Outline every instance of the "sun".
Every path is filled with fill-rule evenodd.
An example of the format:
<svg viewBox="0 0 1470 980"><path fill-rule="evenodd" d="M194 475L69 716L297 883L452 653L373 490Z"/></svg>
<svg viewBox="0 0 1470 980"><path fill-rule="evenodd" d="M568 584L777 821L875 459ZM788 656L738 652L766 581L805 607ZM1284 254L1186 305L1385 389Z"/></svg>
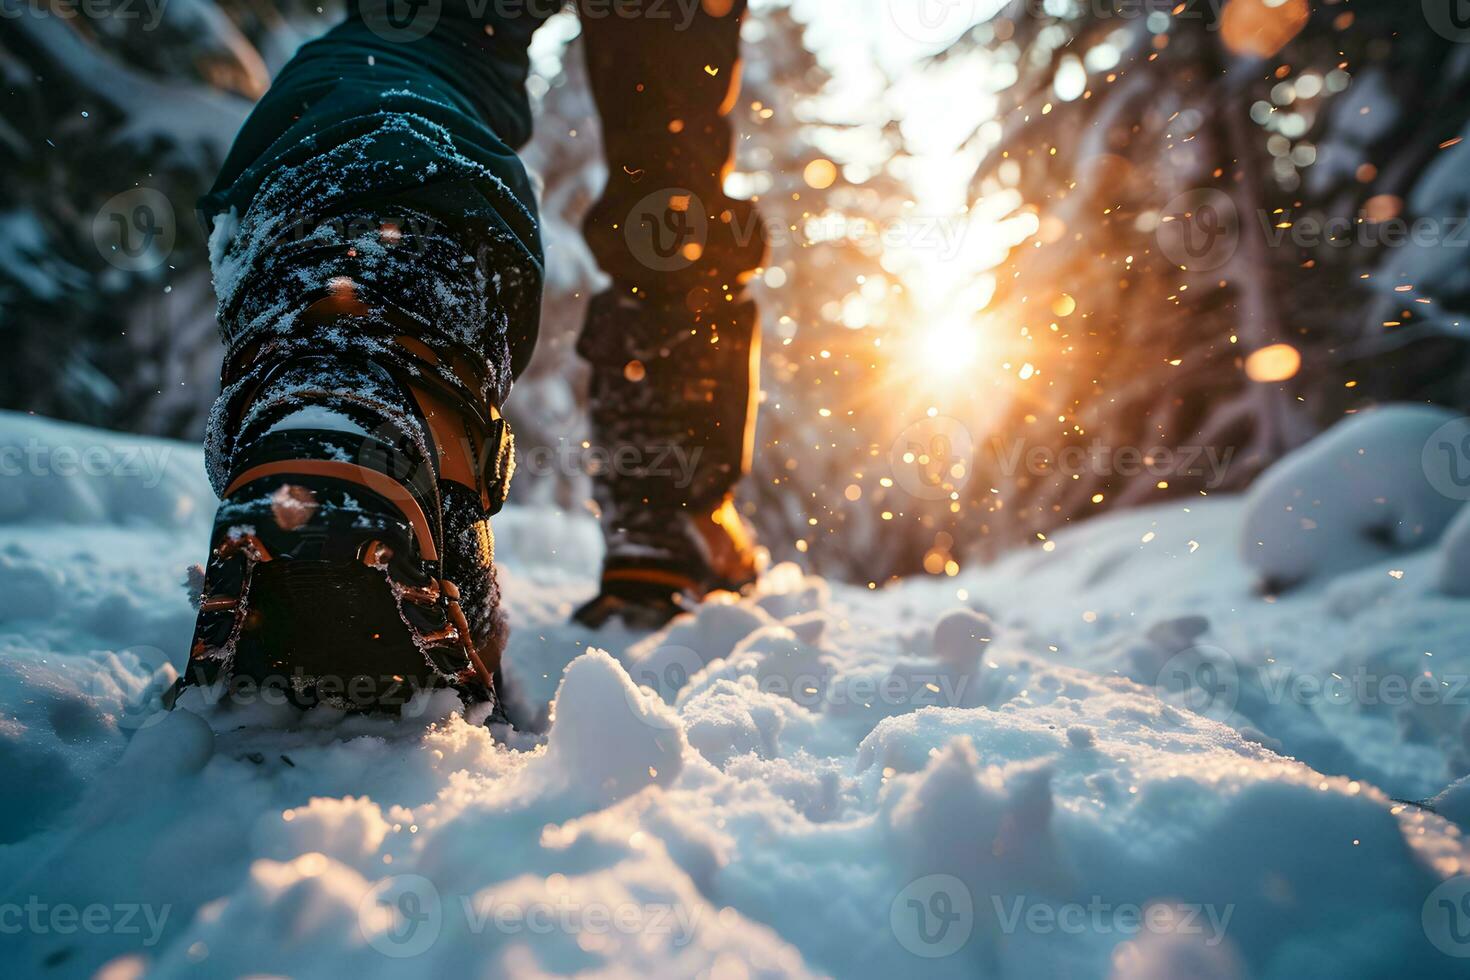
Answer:
<svg viewBox="0 0 1470 980"><path fill-rule="evenodd" d="M981 350L980 325L966 316L950 316L923 327L915 348L922 370L948 378L957 378L970 372L977 364Z"/></svg>

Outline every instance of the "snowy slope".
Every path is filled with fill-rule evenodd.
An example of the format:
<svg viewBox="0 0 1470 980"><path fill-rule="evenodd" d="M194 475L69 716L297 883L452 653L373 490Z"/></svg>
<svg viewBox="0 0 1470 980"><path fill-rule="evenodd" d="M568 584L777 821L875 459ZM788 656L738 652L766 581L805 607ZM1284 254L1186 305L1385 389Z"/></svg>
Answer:
<svg viewBox="0 0 1470 980"><path fill-rule="evenodd" d="M1469 769L1470 693L1454 690L1470 668L1470 605L1435 588L1446 556L1430 534L1410 553L1367 554L1276 596L1261 595L1259 557L1240 538L1272 500L1200 500L1100 519L988 569L876 591L825 583L783 565L740 604L710 605L652 638L569 627L571 605L590 591L600 545L590 519L512 506L495 527L515 632L508 658L515 717L546 734L495 738L460 717L453 697L428 698L400 723L254 706L232 713L154 712L151 698L181 659L192 621L181 570L198 558L212 504L197 450L0 414L0 957L8 976L370 976L485 977L594 971L632 976L895 975L1128 978L1464 975L1470 856L1452 820L1390 798L1425 799ZM1470 795L1460 788L1440 808L1470 825ZM1416 695L1393 696L1387 679L1430 677Z"/></svg>

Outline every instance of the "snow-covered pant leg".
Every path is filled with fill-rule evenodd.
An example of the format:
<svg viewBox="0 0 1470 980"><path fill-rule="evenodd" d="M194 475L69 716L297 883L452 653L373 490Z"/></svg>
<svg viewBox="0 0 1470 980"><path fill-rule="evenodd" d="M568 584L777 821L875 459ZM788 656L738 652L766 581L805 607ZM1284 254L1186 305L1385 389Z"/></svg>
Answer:
<svg viewBox="0 0 1470 980"><path fill-rule="evenodd" d="M594 440L619 457L631 449L632 466L620 462L594 481L612 554L666 547L671 510L710 513L748 468L754 410L758 341L756 312L742 285L765 256L765 235L753 205L727 197L722 186L734 152L730 114L739 90L739 38L745 0L706 0L697 4L646 3L645 16L583 16L590 79L601 118L609 179L583 226L592 252L614 283L591 303L578 350L592 364L591 411Z"/></svg>
<svg viewBox="0 0 1470 980"><path fill-rule="evenodd" d="M228 347L223 391L210 426L207 448L211 473L218 482L229 469L238 400L261 370L301 349L401 356L401 350L378 339L408 332L451 359L471 361L472 371L444 369L443 381L478 401L500 404L535 343L542 277L542 255L532 186L514 151L530 136L530 112L524 87L529 38L544 17L527 12L527 6L440 0L401 9L391 0L360 0L344 23L299 50L244 125L200 214L208 225L221 328ZM366 310L361 333L312 328L300 314L309 304L341 291Z"/></svg>

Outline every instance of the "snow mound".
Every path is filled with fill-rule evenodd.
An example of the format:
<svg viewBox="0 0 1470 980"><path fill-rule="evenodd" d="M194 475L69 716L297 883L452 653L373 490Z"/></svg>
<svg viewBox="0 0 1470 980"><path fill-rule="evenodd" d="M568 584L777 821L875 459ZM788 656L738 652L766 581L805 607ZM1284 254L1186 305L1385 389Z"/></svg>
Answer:
<svg viewBox="0 0 1470 980"><path fill-rule="evenodd" d="M161 712L156 701L183 657L192 617L178 574L204 541L204 525L172 522L162 501L119 502L138 488L104 479L88 509L43 510L0 527L0 566L30 598L0 629L0 904L9 976L255 975L401 977L558 975L1175 977L1454 976L1469 949L1446 916L1470 889L1465 792L1467 711L1436 686L1433 701L1303 701L1277 680L1365 670L1445 681L1470 670L1467 605L1435 589L1434 552L1398 555L1277 599L1260 596L1234 548L1249 515L1235 499L1125 513L1055 536L1055 552L1012 555L993 567L876 590L827 584L790 564L774 568L751 597L699 608L652 636L584 630L566 617L595 581L597 558L579 543L595 532L588 517L512 505L496 521L514 634L506 666L521 735L476 725L451 695L426 697L400 720L242 706ZM180 468L151 492L204 502L198 452L174 445ZM75 437L46 422L0 415L5 439ZM1393 801L1440 794L1433 811Z"/></svg>
<svg viewBox="0 0 1470 980"><path fill-rule="evenodd" d="M662 701L635 688L622 666L605 652L593 649L568 665L552 707L553 722L543 765L551 767L568 791L588 794L607 805L649 786L667 786L679 775L686 741L678 718Z"/></svg>
<svg viewBox="0 0 1470 980"><path fill-rule="evenodd" d="M150 524L165 528L183 528L199 518L201 510L211 510L202 517L211 518L214 496L207 485L198 453L178 443L102 432L78 425L10 414L0 433L0 509L0 524L48 523L121 525Z"/></svg>
<svg viewBox="0 0 1470 980"><path fill-rule="evenodd" d="M1349 417L1310 444L1271 466L1248 493L1241 545L1246 562L1257 571L1269 590L1290 587L1324 573L1339 573L1434 543L1462 506L1467 495L1453 492L1456 486L1433 445L1444 428L1457 425L1457 416L1445 410L1426 406L1396 405Z"/></svg>
<svg viewBox="0 0 1470 980"><path fill-rule="evenodd" d="M973 668L984 654L987 645L993 640L994 626L988 615L969 609L961 609L947 614L935 624L932 641L932 648L936 656L946 662L965 668Z"/></svg>
<svg viewBox="0 0 1470 980"><path fill-rule="evenodd" d="M1440 590L1448 595L1459 597L1470 597L1470 507L1463 507L1446 530L1440 543L1437 573L1437 583Z"/></svg>

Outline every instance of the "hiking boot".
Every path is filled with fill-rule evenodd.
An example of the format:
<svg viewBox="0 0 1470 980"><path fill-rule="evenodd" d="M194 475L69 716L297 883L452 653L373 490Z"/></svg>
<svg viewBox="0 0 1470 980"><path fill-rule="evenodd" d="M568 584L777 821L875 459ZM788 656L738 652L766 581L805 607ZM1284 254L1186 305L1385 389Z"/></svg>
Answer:
<svg viewBox="0 0 1470 980"><path fill-rule="evenodd" d="M315 332L361 339L351 347L314 353L297 344L280 350L268 343L231 364L226 374L249 379L229 401L231 416L211 423L229 427L228 477L214 524L188 666L173 696L197 686L241 700L257 688L277 692L293 705L396 712L418 691L453 687L468 702L493 702L506 631L499 605L490 519L504 503L513 465L512 437L497 408L464 395L481 388L472 377L457 385L443 380L472 374L471 365L415 339L410 327L356 307L348 292L315 303L302 314Z"/></svg>
<svg viewBox="0 0 1470 980"><path fill-rule="evenodd" d="M766 561L750 527L735 505L732 488L749 467L758 342L756 311L752 302L717 305L711 310L690 310L687 302L660 302L629 293L610 292L594 297L577 350L591 365L590 411L594 443L607 449L608 467L593 475L593 489L607 546L598 595L574 613L574 620L597 628L616 617L632 628L655 629L716 590L739 591L755 582Z"/></svg>

